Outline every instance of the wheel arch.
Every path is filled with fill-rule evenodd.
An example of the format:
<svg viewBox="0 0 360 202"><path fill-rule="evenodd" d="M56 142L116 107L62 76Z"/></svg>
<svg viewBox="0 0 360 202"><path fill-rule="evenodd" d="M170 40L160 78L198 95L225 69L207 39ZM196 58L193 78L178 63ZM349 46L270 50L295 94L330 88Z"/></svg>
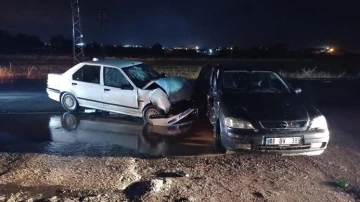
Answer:
<svg viewBox="0 0 360 202"><path fill-rule="evenodd" d="M61 103L61 99L63 95L63 94L68 93L73 95L77 101L78 101L78 100L77 96L73 93L69 91L63 91L60 93L59 100Z"/></svg>

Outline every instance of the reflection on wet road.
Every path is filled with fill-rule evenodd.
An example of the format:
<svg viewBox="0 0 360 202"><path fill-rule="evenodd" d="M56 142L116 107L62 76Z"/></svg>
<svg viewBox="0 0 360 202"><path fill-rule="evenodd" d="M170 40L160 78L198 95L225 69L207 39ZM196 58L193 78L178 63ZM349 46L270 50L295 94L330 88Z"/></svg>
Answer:
<svg viewBox="0 0 360 202"><path fill-rule="evenodd" d="M1 125L0 132L0 152L43 153L59 155L94 156L139 156L148 157L208 155L213 153L213 138L211 126L206 120L193 122L188 120L178 125L169 127L163 126L144 125L141 119L121 116L122 115L107 115L92 113L77 114L75 115L67 113L61 114L34 114L12 115L0 115L0 121Z"/></svg>

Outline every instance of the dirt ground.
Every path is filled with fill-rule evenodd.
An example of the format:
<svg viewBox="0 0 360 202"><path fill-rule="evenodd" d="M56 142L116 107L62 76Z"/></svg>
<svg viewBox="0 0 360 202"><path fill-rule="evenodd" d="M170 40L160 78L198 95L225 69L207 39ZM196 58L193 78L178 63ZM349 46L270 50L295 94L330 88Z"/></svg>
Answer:
<svg viewBox="0 0 360 202"><path fill-rule="evenodd" d="M326 110L331 132L331 140L327 150L321 156L309 157L284 157L276 155L247 153L231 153L224 155L214 155L174 158L145 158L123 157L95 157L52 155L39 153L14 153L4 152L0 153L0 201L360 201L360 150L358 132L360 128L358 122L360 110L344 108L333 110ZM345 185L341 185L337 180L344 180Z"/></svg>

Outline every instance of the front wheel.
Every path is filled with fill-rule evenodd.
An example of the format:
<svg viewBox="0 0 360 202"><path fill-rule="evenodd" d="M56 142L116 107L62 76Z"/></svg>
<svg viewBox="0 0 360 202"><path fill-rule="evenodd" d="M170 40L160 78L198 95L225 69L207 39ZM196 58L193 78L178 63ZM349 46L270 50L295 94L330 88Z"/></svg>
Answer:
<svg viewBox="0 0 360 202"><path fill-rule="evenodd" d="M227 150L223 145L221 138L221 133L220 124L218 120L217 119L214 129L214 148L216 152L225 154L227 151Z"/></svg>
<svg viewBox="0 0 360 202"><path fill-rule="evenodd" d="M142 116L145 123L153 124L151 118L153 116L160 115L162 113L160 109L157 107L153 105L149 105L151 106L147 106L143 111L143 112Z"/></svg>
<svg viewBox="0 0 360 202"><path fill-rule="evenodd" d="M73 95L70 93L64 93L61 97L61 103L64 109L69 112L77 112L79 108L79 105L77 100L74 95Z"/></svg>

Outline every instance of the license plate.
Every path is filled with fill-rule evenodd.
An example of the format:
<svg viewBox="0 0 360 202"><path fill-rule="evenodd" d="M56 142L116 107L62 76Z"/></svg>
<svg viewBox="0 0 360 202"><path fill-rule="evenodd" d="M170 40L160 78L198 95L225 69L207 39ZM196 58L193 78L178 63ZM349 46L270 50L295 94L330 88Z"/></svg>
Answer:
<svg viewBox="0 0 360 202"><path fill-rule="evenodd" d="M301 140L301 137L288 137L286 138L266 138L266 145L287 145L300 144Z"/></svg>

